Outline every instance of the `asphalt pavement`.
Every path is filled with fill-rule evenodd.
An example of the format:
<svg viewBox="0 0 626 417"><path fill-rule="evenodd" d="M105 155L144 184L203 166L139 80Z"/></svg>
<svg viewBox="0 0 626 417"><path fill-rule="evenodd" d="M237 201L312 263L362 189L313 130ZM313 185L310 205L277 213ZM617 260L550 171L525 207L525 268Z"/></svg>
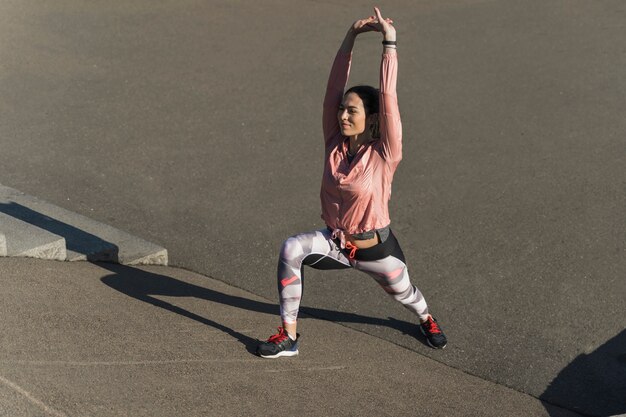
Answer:
<svg viewBox="0 0 626 417"><path fill-rule="evenodd" d="M278 307L277 303L189 271L164 267L132 267L113 264L76 263L0 257L2 289L0 302L2 342L0 356L0 415L13 416L252 416L282 414L308 416L549 416L569 417L578 415L548 405L528 395L470 375L385 340L328 321L305 317L300 322L307 334L301 339L300 356L275 360L263 359L253 354L257 339L264 339Z"/></svg>
<svg viewBox="0 0 626 417"><path fill-rule="evenodd" d="M513 1L455 0L431 2L400 0L381 4L383 14L393 17L398 31L399 73L398 92L404 132L404 158L395 177L391 208L392 227L407 257L410 273L451 340L444 354L430 350L410 333L415 319L394 303L366 276L351 271L332 273L307 270L303 310L311 317L327 320L410 354L413 360L432 360L452 371L589 415L626 414L626 318L626 225L624 218L626 179L626 77L626 4L622 1ZM326 78L335 52L350 22L371 13L371 3L297 0L292 2L239 0L102 3L26 1L7 0L0 3L0 183L160 245L168 250L170 264L270 300L276 300L275 263L281 242L290 235L320 227L319 184L322 170L321 105ZM369 33L357 41L350 84L376 83L381 39ZM250 337L266 337L278 320L262 313L263 330ZM15 384L33 384L26 376Z"/></svg>

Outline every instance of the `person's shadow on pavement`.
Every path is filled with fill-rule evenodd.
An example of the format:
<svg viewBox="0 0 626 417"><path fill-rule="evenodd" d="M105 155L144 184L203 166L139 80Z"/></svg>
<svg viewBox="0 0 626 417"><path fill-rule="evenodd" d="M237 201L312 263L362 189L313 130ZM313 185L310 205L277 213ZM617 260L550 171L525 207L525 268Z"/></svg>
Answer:
<svg viewBox="0 0 626 417"><path fill-rule="evenodd" d="M255 354L258 340L238 332L224 325L154 297L158 295L172 297L193 297L251 311L279 315L279 305L231 295L185 282L166 276L119 264L107 263L95 263L96 265L113 273L100 279L104 284L126 295L150 304L181 315L225 332L240 341L249 353ZM303 315L333 321L341 322L362 323L390 327L404 333L413 335L426 345L426 342L418 331L416 324L391 318L386 319L324 309L301 307L300 311Z"/></svg>

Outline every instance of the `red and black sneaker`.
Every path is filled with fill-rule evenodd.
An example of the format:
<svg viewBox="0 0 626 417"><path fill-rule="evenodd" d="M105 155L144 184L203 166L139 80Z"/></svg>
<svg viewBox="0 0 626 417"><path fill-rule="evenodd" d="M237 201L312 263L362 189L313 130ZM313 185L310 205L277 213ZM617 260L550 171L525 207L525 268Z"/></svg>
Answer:
<svg viewBox="0 0 626 417"><path fill-rule="evenodd" d="M430 314L428 320L420 325L420 329L426 338L429 345L433 348L438 349L444 349L447 343L447 339L437 321Z"/></svg>
<svg viewBox="0 0 626 417"><path fill-rule="evenodd" d="M296 340L292 340L284 329L283 327L278 327L278 333L269 337L269 339L265 342L260 343L257 348L257 354L264 358L275 358L283 356L293 356L298 355L298 345L299 333L296 337Z"/></svg>

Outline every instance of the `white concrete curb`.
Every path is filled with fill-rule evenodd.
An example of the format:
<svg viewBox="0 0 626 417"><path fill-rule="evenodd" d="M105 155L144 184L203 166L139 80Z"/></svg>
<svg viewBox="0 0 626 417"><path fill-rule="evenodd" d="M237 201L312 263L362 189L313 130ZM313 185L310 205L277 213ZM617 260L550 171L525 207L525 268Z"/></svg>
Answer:
<svg viewBox="0 0 626 417"><path fill-rule="evenodd" d="M0 233L0 256L7 256L7 251L6 238L4 234L2 233Z"/></svg>
<svg viewBox="0 0 626 417"><path fill-rule="evenodd" d="M0 184L0 229L4 238L4 251L0 242L0 256L20 256L72 261L88 260L93 261L103 261L134 265L141 264L168 265L168 255L166 249L110 226L64 209Z"/></svg>

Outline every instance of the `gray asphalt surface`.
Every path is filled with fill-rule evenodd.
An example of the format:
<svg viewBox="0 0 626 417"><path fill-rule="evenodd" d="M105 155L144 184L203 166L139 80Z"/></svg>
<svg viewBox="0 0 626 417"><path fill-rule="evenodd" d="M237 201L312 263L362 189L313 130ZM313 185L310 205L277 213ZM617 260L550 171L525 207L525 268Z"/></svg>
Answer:
<svg viewBox="0 0 626 417"><path fill-rule="evenodd" d="M425 2L393 1L380 7L397 22L400 59L399 96L404 128L404 159L395 177L391 224L403 247L412 275L451 339L444 355L430 350L411 334L413 318L385 296L368 277L353 273L306 272L305 311L380 337L467 373L591 415L626 414L625 360L626 263L625 190L626 78L626 3L619 1L455 1ZM350 21L370 13L370 3L221 1L135 2L129 5L69 2L7 1L0 3L0 141L0 176L2 183L158 243L169 250L171 263L247 290L267 299L275 299L275 262L281 242L292 234L321 227L318 193L322 164L320 125L322 96L330 63ZM376 83L380 48L379 38L371 34L357 41L351 83ZM278 321L267 317L267 335Z"/></svg>
<svg viewBox="0 0 626 417"><path fill-rule="evenodd" d="M194 273L173 268L155 267L134 268L108 264L74 263L0 258L2 292L0 298L2 340L0 366L0 415L15 416L250 416L282 414L309 416L441 416L462 415L485 416L550 416L539 400L500 385L474 377L381 339L323 320L302 318L307 334L299 357L280 360L265 360L253 354L256 338L266 338L266 324L276 312L276 303ZM572 413L550 406L551 411L562 417L575 417Z"/></svg>

